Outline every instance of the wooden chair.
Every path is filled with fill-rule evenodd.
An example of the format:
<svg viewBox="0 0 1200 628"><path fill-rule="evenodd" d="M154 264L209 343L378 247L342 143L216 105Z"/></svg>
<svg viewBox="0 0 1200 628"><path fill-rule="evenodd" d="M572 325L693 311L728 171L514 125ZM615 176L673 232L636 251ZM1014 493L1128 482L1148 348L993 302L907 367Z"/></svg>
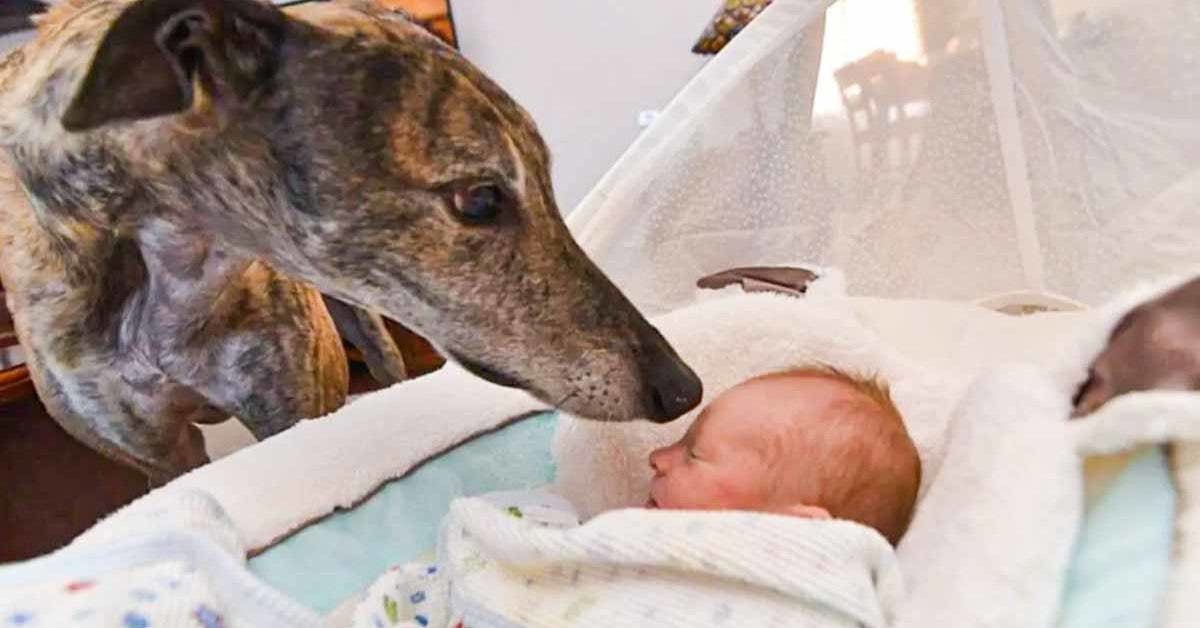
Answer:
<svg viewBox="0 0 1200 628"><path fill-rule="evenodd" d="M921 133L923 119L910 114L910 105L927 101L928 73L925 67L916 63L898 60L894 53L878 50L835 71L834 75L839 85L842 100L849 123L855 152L855 162L860 173L881 173L885 166L898 170L908 169L915 161L915 149ZM892 146L899 143L899 159L894 162L890 158ZM870 154L870 163L866 160L864 153Z"/></svg>
<svg viewBox="0 0 1200 628"><path fill-rule="evenodd" d="M11 403L27 400L35 396L34 388L27 368L22 362L5 368L4 363L0 361L0 408ZM18 345L12 318L7 308L5 294L2 283L0 283L0 352L10 351Z"/></svg>
<svg viewBox="0 0 1200 628"><path fill-rule="evenodd" d="M448 44L457 48L456 30L451 15L450 0L381 0L384 6L405 11L419 24L439 37Z"/></svg>

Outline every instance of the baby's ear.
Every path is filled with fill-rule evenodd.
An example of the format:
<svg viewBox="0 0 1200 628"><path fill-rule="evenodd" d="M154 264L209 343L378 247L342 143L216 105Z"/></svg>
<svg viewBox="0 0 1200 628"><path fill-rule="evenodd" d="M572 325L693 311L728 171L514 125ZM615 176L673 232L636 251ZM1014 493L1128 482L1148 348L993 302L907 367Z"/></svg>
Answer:
<svg viewBox="0 0 1200 628"><path fill-rule="evenodd" d="M825 509L820 507L803 504L794 504L785 507L781 510L781 514L789 515L803 518L818 519L832 519L831 514Z"/></svg>

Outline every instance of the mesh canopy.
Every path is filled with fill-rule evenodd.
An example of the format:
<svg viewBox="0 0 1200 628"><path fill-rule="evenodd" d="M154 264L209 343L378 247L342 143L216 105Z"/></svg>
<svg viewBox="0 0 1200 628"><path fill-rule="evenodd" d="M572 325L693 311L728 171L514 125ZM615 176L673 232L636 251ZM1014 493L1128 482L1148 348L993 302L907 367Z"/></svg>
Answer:
<svg viewBox="0 0 1200 628"><path fill-rule="evenodd" d="M1022 289L1094 304L1146 276L1195 268L1200 253L1200 2L1182 0L776 0L697 75L567 219L582 245L645 312L654 314L694 300L699 276L736 266L814 264L843 269L851 293L876 296L971 300ZM900 6L904 15L879 15Z"/></svg>

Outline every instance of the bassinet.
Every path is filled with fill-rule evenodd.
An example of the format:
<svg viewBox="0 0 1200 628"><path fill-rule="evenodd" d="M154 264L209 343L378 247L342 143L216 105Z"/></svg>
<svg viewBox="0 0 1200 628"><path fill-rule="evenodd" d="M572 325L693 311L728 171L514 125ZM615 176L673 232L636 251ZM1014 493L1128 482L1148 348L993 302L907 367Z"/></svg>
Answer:
<svg viewBox="0 0 1200 628"><path fill-rule="evenodd" d="M980 339L1008 305L1060 310L1097 305L1141 279L1200 267L1200 216L1193 209L1200 195L1200 65L1195 58L1200 30L1200 4L1175 0L958 0L917 3L912 33L919 46L875 53L872 35L886 48L893 25L866 27L871 19L844 19L871 6L867 0L776 0L691 81L567 219L581 245L647 315L658 315L696 301L699 277L734 266L805 264L842 271L849 292L889 339L914 358L952 363L945 351L970 330ZM167 486L199 487L218 496L257 553L251 569L325 613L347 599L389 563L412 557L432 539L432 524L453 495L544 483L554 476L549 444L557 419L526 396L481 384L464 391L462 375L450 366L441 373L360 399L329 419L307 424L222 459ZM1130 467L1108 489L1116 504L1172 492L1165 466L1151 461ZM1170 532L1174 505L1169 495L1122 525ZM1037 337L988 345L1011 359L1036 351ZM478 436L511 419L533 416L491 434ZM1159 548L1170 540L1160 537L1144 547ZM1068 613L1062 623L1086 621Z"/></svg>

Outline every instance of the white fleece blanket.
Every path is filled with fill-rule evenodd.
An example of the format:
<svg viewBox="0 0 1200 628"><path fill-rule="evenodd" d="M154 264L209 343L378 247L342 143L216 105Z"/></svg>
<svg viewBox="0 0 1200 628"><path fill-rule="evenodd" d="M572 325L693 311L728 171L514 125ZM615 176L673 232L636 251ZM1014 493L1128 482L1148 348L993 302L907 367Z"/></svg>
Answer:
<svg viewBox="0 0 1200 628"><path fill-rule="evenodd" d="M527 503L537 496L498 495L455 500L443 526L437 565L410 565L386 575L367 597L356 616L355 628L385 625L444 628L461 623L472 628L657 626L687 628L710 625L765 626L859 626L872 628L890 625L903 588L893 550L881 535L869 528L845 521L822 521L740 512L694 512L629 509L607 512L582 525L573 525L563 508L506 505L505 497Z"/></svg>

